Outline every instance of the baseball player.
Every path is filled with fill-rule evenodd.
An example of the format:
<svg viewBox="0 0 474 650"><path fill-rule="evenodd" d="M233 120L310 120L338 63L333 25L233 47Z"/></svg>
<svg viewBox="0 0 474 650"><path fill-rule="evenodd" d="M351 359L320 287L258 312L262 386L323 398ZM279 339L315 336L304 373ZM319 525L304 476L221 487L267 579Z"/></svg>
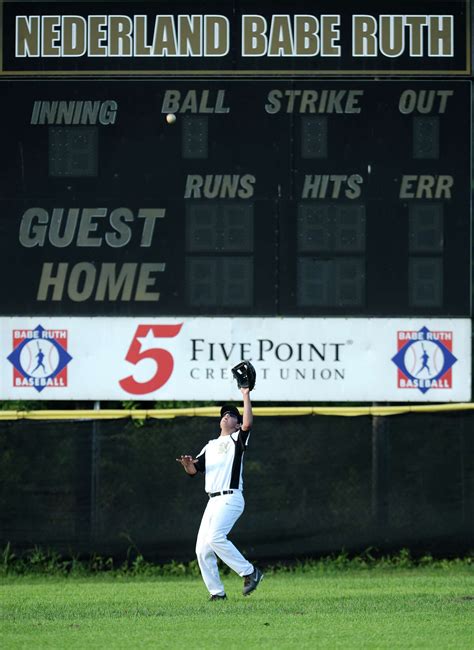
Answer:
<svg viewBox="0 0 474 650"><path fill-rule="evenodd" d="M243 483L243 458L248 442L253 419L252 407L248 388L240 388L243 395L243 417L235 406L224 405L221 409L220 436L209 441L195 459L188 455L182 455L177 460L184 468L188 475L194 476L199 472L205 473L205 489L209 498L199 529L196 546L196 554L203 579L210 594L210 600L221 600L227 598L224 587L219 575L217 560L219 558L244 579L242 595L246 596L255 590L263 578L263 573L246 560L236 547L226 537L244 510Z"/></svg>

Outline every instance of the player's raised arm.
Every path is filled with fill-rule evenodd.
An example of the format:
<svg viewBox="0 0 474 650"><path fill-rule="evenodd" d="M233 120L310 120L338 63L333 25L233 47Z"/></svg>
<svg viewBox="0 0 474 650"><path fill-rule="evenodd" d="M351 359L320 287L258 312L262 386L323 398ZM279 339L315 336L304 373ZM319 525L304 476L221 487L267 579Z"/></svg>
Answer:
<svg viewBox="0 0 474 650"><path fill-rule="evenodd" d="M250 361L243 361L232 368L232 373L243 396L244 407L243 412L241 429L248 432L251 428L253 423L253 415L250 397L250 391L255 387L256 379L256 371Z"/></svg>
<svg viewBox="0 0 474 650"><path fill-rule="evenodd" d="M249 388L242 387L241 390L243 397L243 401L244 405L243 409L242 426L241 428L246 431L250 430L252 428L253 420L253 414Z"/></svg>

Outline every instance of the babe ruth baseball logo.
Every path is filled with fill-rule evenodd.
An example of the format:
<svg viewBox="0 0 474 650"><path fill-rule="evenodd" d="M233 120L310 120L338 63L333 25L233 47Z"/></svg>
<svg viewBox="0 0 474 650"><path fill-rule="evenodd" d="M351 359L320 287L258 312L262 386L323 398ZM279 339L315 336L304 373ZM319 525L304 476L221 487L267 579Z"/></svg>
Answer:
<svg viewBox="0 0 474 650"><path fill-rule="evenodd" d="M424 327L417 331L397 331L397 353L392 359L398 369L397 378L398 388L407 389L418 389L425 394L429 389L452 389L452 367L458 359L452 354L453 340L453 333L449 331L432 331Z"/></svg>
<svg viewBox="0 0 474 650"><path fill-rule="evenodd" d="M34 330L20 329L13 330L13 352L6 358L13 364L13 386L18 387L33 387L39 392L48 387L67 387L67 365L73 359L67 350L68 342L68 330L46 330L39 324Z"/></svg>

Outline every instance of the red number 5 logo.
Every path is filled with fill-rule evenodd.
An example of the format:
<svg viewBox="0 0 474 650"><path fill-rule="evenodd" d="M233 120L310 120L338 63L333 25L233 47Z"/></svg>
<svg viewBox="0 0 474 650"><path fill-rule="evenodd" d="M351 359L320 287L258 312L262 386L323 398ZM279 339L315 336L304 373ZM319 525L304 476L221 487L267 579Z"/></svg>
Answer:
<svg viewBox="0 0 474 650"><path fill-rule="evenodd" d="M150 347L146 344L145 350L141 350L142 343L139 339L144 339L155 338L174 338L180 331L183 324L173 325L147 325L141 324L137 328L131 344L126 355L125 360L134 365L138 364L142 359L152 359L156 365L156 369L154 375L148 381L140 382L130 375L119 381L119 385L127 392L136 395L143 395L157 390L163 386L168 380L172 373L174 365L173 357L169 351L156 347Z"/></svg>

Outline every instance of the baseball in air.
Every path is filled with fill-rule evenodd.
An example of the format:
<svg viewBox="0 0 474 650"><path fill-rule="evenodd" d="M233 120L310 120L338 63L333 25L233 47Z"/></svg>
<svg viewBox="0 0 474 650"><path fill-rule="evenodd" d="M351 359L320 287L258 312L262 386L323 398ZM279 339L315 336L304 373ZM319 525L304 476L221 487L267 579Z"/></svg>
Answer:
<svg viewBox="0 0 474 650"><path fill-rule="evenodd" d="M174 124L176 121L176 115L171 113L170 113L166 115L166 120L168 124Z"/></svg>

